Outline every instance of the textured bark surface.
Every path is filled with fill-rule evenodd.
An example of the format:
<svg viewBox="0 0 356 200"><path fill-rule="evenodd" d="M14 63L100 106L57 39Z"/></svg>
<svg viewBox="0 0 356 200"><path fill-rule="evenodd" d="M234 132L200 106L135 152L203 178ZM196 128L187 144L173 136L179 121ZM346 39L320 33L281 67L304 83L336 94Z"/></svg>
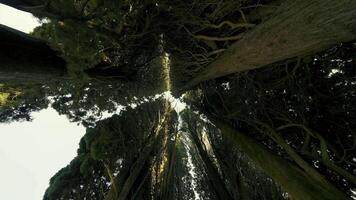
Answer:
<svg viewBox="0 0 356 200"><path fill-rule="evenodd" d="M207 171L207 175L211 184L211 191L215 191L215 194L218 200L227 200L232 199L225 186L225 184L221 178L216 167L214 165L210 159L208 154L207 153L204 149L199 138L198 137L196 131L191 131L191 135L198 150L200 156L203 161Z"/></svg>
<svg viewBox="0 0 356 200"><path fill-rule="evenodd" d="M127 179L123 180L119 180L119 176L116 177L113 184L115 184L108 192L105 198L105 200L125 200L129 194L135 182L144 168L145 164L149 158L152 151L156 142L157 138L152 135L148 139L148 143L143 149L140 155L127 172L125 169L125 174L129 173L128 177L123 177Z"/></svg>
<svg viewBox="0 0 356 200"><path fill-rule="evenodd" d="M346 195L329 183L321 182L313 178L300 168L286 160L276 155L262 145L258 143L252 138L245 134L235 130L225 123L216 119L212 121L219 128L223 134L232 139L247 156L267 174L295 199L298 200L321 200L319 199L328 200L344 200L349 199Z"/></svg>
<svg viewBox="0 0 356 200"><path fill-rule="evenodd" d="M220 57L205 68L201 73L186 84L185 88L189 88L201 82L238 72L250 70L265 66L279 61L298 56L302 56L314 53L320 51L338 43L350 41L356 38L356 0L289 0L284 2L272 17L245 34L241 40L235 43Z"/></svg>

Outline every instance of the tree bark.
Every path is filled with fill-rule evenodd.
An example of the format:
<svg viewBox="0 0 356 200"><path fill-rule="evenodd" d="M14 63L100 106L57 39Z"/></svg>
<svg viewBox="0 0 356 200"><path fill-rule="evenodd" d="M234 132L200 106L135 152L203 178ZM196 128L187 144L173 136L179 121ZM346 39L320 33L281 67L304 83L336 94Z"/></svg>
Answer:
<svg viewBox="0 0 356 200"><path fill-rule="evenodd" d="M123 175L129 173L129 176L127 178L124 176L125 179L124 181L119 179L124 177L118 176L114 179L113 184L114 184L108 192L106 196L105 195L105 200L124 200L126 199L134 184L141 172L144 168L145 164L150 157L152 151L154 147L157 142L158 135L153 135L153 133L152 133L146 145L142 150L138 158L137 159L130 168L130 169L124 171Z"/></svg>
<svg viewBox="0 0 356 200"><path fill-rule="evenodd" d="M22 32L0 24L0 83L25 84L44 84L55 81L67 81L72 80L76 77L69 76L65 60L59 56L60 52L55 51L46 41L32 37L32 36ZM125 74L119 70L100 68L103 67L99 65L83 71L83 75L88 77L90 79L107 81L121 79L125 77Z"/></svg>
<svg viewBox="0 0 356 200"><path fill-rule="evenodd" d="M6 83L10 82L21 83L38 83L55 80L59 80L67 77L67 71L64 60L57 56L57 52L50 48L45 41L32 37L26 34L6 26L0 24L0 82Z"/></svg>
<svg viewBox="0 0 356 200"><path fill-rule="evenodd" d="M207 153L203 148L201 143L196 132L193 127L190 127L190 132L194 142L203 161L206 168L208 177L212 187L214 188L210 188L214 191L219 200L227 200L232 199L232 198L228 192L228 190L226 189L224 181L221 178L215 166L214 166Z"/></svg>
<svg viewBox="0 0 356 200"><path fill-rule="evenodd" d="M299 168L294 164L276 155L261 144L260 144L246 134L240 132L234 129L229 125L218 119L213 118L212 121L221 131L225 135L233 140L246 155L267 174L295 199L298 200L336 200L334 199L343 200L349 199L344 193L327 182L321 182L310 177L306 172Z"/></svg>
<svg viewBox="0 0 356 200"><path fill-rule="evenodd" d="M312 54L325 49L335 44L350 41L356 38L356 0L286 0L280 7L271 18L255 27L255 28L245 34L241 40L236 42L218 58L210 64L200 73L186 84L184 89L188 89L202 82L235 73L255 69L280 61L290 58Z"/></svg>
<svg viewBox="0 0 356 200"><path fill-rule="evenodd" d="M144 147L141 151L138 158L132 165L129 170L124 172L125 174L128 173L130 174L126 177L126 175L122 180L122 176L117 176L113 181L115 185L114 187L112 186L105 196L105 200L125 200L127 199L132 188L134 184L143 170L145 165L149 160L153 156L152 153L162 139L162 135L165 134L164 126L166 126L169 120L171 112L170 108L170 104L166 101L165 106L165 110L163 118L158 121L156 126L152 131L148 137L146 143Z"/></svg>
<svg viewBox="0 0 356 200"><path fill-rule="evenodd" d="M167 136L167 142L169 143L167 149L167 165L164 170L163 172L164 174L162 178L159 190L159 195L158 193L156 199L159 200L174 199L173 192L174 194L174 188L172 191L172 186L174 186L174 166L176 162L176 152L177 148L176 145L177 139L177 135L175 135L175 137L174 141L171 141Z"/></svg>
<svg viewBox="0 0 356 200"><path fill-rule="evenodd" d="M211 133L211 130L208 128L207 132L208 136L208 140L210 141L211 148L218 164L221 168L222 175L223 179L227 179L230 184L230 187L227 186L226 189L229 193L231 197L231 199L236 200L242 200L241 197L241 188L239 184L240 174L239 175L240 172L236 170L232 167L232 163L221 158L225 157L223 152L218 151L216 146L213 141L213 136L211 135L216 133ZM227 149L231 149L231 146L224 142L224 146L227 145ZM225 138L222 134L222 141L228 141L228 138Z"/></svg>

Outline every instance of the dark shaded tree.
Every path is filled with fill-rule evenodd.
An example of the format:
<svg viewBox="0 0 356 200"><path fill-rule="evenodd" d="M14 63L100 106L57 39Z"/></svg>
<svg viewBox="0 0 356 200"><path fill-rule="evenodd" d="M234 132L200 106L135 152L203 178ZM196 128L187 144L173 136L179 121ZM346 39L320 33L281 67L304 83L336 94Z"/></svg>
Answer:
<svg viewBox="0 0 356 200"><path fill-rule="evenodd" d="M117 192L122 189L121 184L125 185L127 178L132 176L132 169L136 166L142 167L137 175L141 177L133 181L133 185L130 186L128 195L138 195L137 199L146 199L145 196L150 194L149 187L144 187L140 189L149 191L142 191L137 187L143 183L150 184L150 177L145 173L149 173L149 164L151 161L151 150L145 157L145 161L139 165L135 164L140 160L140 156L146 153L147 146L154 139L153 134L157 126L159 116L163 114L161 109L162 101L155 101L157 102L144 104L134 109L129 109L118 116L117 115L98 123L95 128L88 129L86 135L82 138L78 151L78 155L69 165L58 172L51 180L50 186L47 190L44 199L81 199L85 198L94 199L104 199L107 195L106 193L114 187Z"/></svg>
<svg viewBox="0 0 356 200"><path fill-rule="evenodd" d="M51 180L51 184L44 199L188 199L198 194L205 199L237 199L282 198L280 188L262 173L254 173L256 168L261 168L294 199L347 199L356 183L354 157L356 142L354 133L355 127L355 43L342 44L316 55L307 56L335 44L355 39L355 2L351 0L282 1L224 0L195 0L190 2L172 1L106 1L102 0L64 1L24 0L11 1L0 1L6 4L32 13L42 19L50 19L32 32L37 39L0 26L0 33L12 41L0 41L5 46L0 53L6 65L1 67L2 79L27 80L31 83L52 79L44 87L40 85L26 86L6 83L1 98L1 121L24 118L29 119L29 112L46 107L50 96L54 108L71 119L96 128L89 129L81 144L77 157ZM169 87L170 79L162 80L164 62L171 64L174 92L179 93L200 83L199 87L185 96L191 108L205 115L204 119L188 111L183 112L183 130L179 130L179 117L173 112L168 100L163 100L149 108L156 95ZM113 112L118 105L127 107L123 114L98 123L103 111ZM66 61L66 68L45 65L54 60ZM16 96L19 87L21 91L34 90L33 94L25 92L20 96ZM243 154L244 152L256 165L250 164ZM11 47L22 50L18 52L6 51ZM27 52L37 48L41 49L36 54ZM195 175L187 176L195 166ZM31 62L30 55L35 55L35 60ZM20 54L20 60L13 59ZM13 96L16 101L9 102ZM196 186L189 189L188 184ZM262 67L274 63L266 68Z"/></svg>
<svg viewBox="0 0 356 200"><path fill-rule="evenodd" d="M213 123L218 122L218 127L223 129L237 140L240 134L239 147L244 137L250 137L267 147L280 157L290 161L304 171L307 175L320 182L328 182L329 187L331 183L350 195L350 189L354 188L355 180L353 160L355 115L353 103L355 101L354 42L336 46L307 60L291 60L288 64L253 71L206 84L200 89L201 97L195 100L197 107L209 117ZM261 165L267 166L259 157L254 157L253 153L259 153L250 151L253 160ZM293 196L298 196L287 189L285 183L280 184ZM301 194L300 188L296 193ZM251 139L246 140L246 144Z"/></svg>
<svg viewBox="0 0 356 200"><path fill-rule="evenodd" d="M206 172L206 182L210 189L209 191L213 193L212 199L233 199L237 200L250 199L284 199L283 192L278 185L277 185L257 167L238 149L238 145L234 144L229 138L219 132L219 130L212 124L206 120L203 116L188 110L184 110L182 114L183 124L183 128L190 136L192 144L198 150L197 159L203 163L203 168Z"/></svg>

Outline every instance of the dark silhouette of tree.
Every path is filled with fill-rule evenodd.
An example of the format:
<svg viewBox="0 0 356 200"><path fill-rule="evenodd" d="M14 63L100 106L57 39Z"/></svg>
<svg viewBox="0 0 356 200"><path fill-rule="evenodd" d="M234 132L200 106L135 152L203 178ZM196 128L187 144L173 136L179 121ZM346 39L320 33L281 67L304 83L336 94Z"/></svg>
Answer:
<svg viewBox="0 0 356 200"><path fill-rule="evenodd" d="M133 195L137 193L139 199L145 199L144 196L150 194L146 190L150 188L144 187L140 190L139 185L150 185L149 167L149 163L152 162L153 151L160 151L156 147L151 145L151 151L147 153L147 146L155 140L154 133L157 127L157 122L162 114L162 101L143 104L135 109L128 109L119 116L116 115L103 121L98 122L95 128L89 128L81 141L78 151L78 155L69 165L58 172L51 180L50 186L47 190L44 199L81 199L85 198L94 199L104 199L111 186L114 187L114 192L120 192L128 177L132 176L132 170L143 154L145 154L143 163L139 163L141 168L137 174L140 178L134 181L132 186L129 189L129 196Z"/></svg>
<svg viewBox="0 0 356 200"><path fill-rule="evenodd" d="M331 199L348 199L356 185L354 152L355 148L356 98L355 42L349 42L356 39L356 3L352 0L314 0L247 0L139 1L71 0L59 1L37 0L0 0L4 4L29 12L45 22L28 35L0 25L0 121L31 120L31 112L51 106L71 120L85 125L88 129L80 144L77 157L54 176L44 199L192 199L198 196L204 199L297 199L304 200ZM184 98L189 107L181 113L175 113L163 91L170 90L176 95L186 92ZM103 113L114 113L119 107L124 108L120 114L101 121Z"/></svg>
<svg viewBox="0 0 356 200"><path fill-rule="evenodd" d="M198 152L197 155L199 160L202 160L203 166L206 171L207 184L215 197L212 199L233 199L237 200L248 199L266 199L270 198L275 199L284 199L282 190L268 177L255 166L238 148L239 147L229 140L231 139L220 134L219 130L212 124L208 122L200 115L185 109L181 115L183 120L183 129L189 134L194 146L196 146Z"/></svg>
<svg viewBox="0 0 356 200"><path fill-rule="evenodd" d="M205 84L201 87L200 98L193 100L196 107L206 114L213 123L218 122L217 128L225 129L229 136L238 135L238 131L247 135L242 137L250 137L267 147L277 155L287 160L291 160L293 164L303 169L303 173L319 182L330 186L330 182L348 194L355 185L355 180L353 159L355 119L354 105L355 99L355 79L354 60L355 44L351 42L336 46L307 60L291 60L290 63L248 72ZM279 182L278 173L274 178L272 169L264 169L295 198L302 193L300 189L294 194L286 188L288 184ZM257 152L250 152L250 157L261 165L268 166L261 158L251 155ZM239 147L243 139L239 138ZM234 128L237 132L233 133Z"/></svg>

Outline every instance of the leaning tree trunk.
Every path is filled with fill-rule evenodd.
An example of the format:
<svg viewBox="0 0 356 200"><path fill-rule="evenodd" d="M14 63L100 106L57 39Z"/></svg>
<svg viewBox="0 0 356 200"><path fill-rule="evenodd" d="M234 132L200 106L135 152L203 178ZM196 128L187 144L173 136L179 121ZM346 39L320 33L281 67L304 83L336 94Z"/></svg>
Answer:
<svg viewBox="0 0 356 200"><path fill-rule="evenodd" d="M238 131L234 129L229 125L218 119L210 118L216 126L220 129L223 134L232 139L247 156L287 192L296 200L321 200L319 199L328 200L344 200L349 199L344 193L327 182L321 182L312 178L304 171L288 161L276 155L261 144L260 144L246 134Z"/></svg>
<svg viewBox="0 0 356 200"><path fill-rule="evenodd" d="M22 32L0 24L0 83L23 84L44 84L56 81L67 81L75 79L77 76L69 76L65 60L59 56L60 52L55 51L50 44L43 40L31 36ZM124 73L119 70L115 70L103 68L99 65L78 73L90 79L96 80L107 81L116 80L124 77ZM78 74L72 73L74 75Z"/></svg>
<svg viewBox="0 0 356 200"><path fill-rule="evenodd" d="M28 12L26 8L36 7L41 5L44 4L40 2L35 0L0 0L0 3L14 8L20 10L27 12Z"/></svg>
<svg viewBox="0 0 356 200"><path fill-rule="evenodd" d="M42 18L47 17L51 19L59 19L70 18L76 20L87 20L75 9L74 4L71 7L70 4L60 4L56 3L59 1L41 0L0 0L0 4L3 4L14 8L22 11L31 13L36 16Z"/></svg>
<svg viewBox="0 0 356 200"><path fill-rule="evenodd" d="M250 70L262 67L279 61L298 56L302 56L318 52L338 43L350 41L356 38L356 0L286 0L280 7L272 17L245 34L241 40L235 43L223 53L223 55L206 67L199 75L188 82L184 87L187 89L201 82L238 72Z"/></svg>
<svg viewBox="0 0 356 200"><path fill-rule="evenodd" d="M171 114L171 110L170 104L166 101L164 109L165 111L163 117L152 131L147 139L147 141L144 147L141 151L137 159L130 168L128 177L124 177L125 181L119 179L123 177L117 176L113 181L112 186L105 196L104 200L124 200L128 199L129 195L132 190L135 183L144 169L145 164L154 156L152 154L154 150L160 143L164 134L168 134L166 132L165 126L168 126L169 119ZM124 174L128 173L125 170Z"/></svg>
<svg viewBox="0 0 356 200"><path fill-rule="evenodd" d="M150 133L153 134L148 138L148 142L142 150L138 158L137 159L130 168L128 177L123 177L127 179L124 180L120 180L121 176L117 176L113 181L112 186L105 196L105 200L125 200L129 194L129 193L132 189L132 187L137 180L144 167L146 163L149 159L151 155L151 153L157 143L157 139L159 138L159 135L154 135L154 133ZM126 174L129 172L125 170L126 171L122 174Z"/></svg>
<svg viewBox="0 0 356 200"><path fill-rule="evenodd" d="M212 188L210 189L214 190L218 200L227 200L232 199L232 198L228 192L224 182L221 178L218 172L218 171L210 159L208 154L207 153L204 149L199 138L197 134L199 134L193 129L195 128L190 127L190 133L199 153L200 156L206 168L208 178L211 183Z"/></svg>
<svg viewBox="0 0 356 200"><path fill-rule="evenodd" d="M67 77L67 71L65 65L65 61L57 56L57 53L49 47L45 41L35 38L14 29L1 25L0 26L0 82L7 83L9 82L14 83L39 83L54 80L62 79Z"/></svg>

